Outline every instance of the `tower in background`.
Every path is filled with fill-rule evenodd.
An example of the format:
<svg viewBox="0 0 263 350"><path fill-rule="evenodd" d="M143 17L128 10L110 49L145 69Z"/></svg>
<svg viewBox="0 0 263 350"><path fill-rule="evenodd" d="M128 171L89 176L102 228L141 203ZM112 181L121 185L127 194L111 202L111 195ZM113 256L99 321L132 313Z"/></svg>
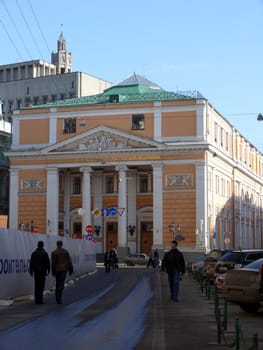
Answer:
<svg viewBox="0 0 263 350"><path fill-rule="evenodd" d="M52 52L51 57L51 63L55 65L56 67L56 73L59 74L70 73L72 68L71 63L72 54L66 50L66 41L64 37L62 30L61 33L57 42L57 52Z"/></svg>

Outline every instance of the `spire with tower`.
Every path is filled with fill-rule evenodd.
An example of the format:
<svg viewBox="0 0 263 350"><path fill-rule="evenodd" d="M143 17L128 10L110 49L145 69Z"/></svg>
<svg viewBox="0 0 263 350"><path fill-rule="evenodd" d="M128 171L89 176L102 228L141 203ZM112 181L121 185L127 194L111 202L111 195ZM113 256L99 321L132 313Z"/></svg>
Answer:
<svg viewBox="0 0 263 350"><path fill-rule="evenodd" d="M71 52L66 51L66 41L63 34L63 24L61 24L61 32L59 37L57 41L57 52L52 52L51 57L51 63L57 66L57 74L59 74L70 73L72 68L71 63Z"/></svg>

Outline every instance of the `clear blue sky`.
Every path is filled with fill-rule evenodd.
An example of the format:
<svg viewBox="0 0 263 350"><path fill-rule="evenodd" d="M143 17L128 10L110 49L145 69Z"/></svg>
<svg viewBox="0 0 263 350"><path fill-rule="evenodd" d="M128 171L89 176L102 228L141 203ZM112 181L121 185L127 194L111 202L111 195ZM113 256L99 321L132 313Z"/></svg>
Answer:
<svg viewBox="0 0 263 350"><path fill-rule="evenodd" d="M116 83L126 78L134 72L143 75L169 91L199 90L219 112L223 114L250 142L263 152L263 122L256 121L258 113L263 113L263 0L135 0L131 1L119 0L76 0L72 1L52 0L0 0L0 36L1 40L0 65L34 59L43 59L50 62L50 52L56 49L57 41L63 23L63 32L67 42L67 49L72 52L73 71L82 71ZM41 29L41 33L37 24L36 17Z"/></svg>

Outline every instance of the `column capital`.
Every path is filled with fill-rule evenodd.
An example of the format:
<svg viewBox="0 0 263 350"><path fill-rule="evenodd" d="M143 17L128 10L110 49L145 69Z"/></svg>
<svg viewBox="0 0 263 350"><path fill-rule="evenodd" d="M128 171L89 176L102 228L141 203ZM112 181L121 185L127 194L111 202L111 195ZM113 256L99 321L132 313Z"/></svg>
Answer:
<svg viewBox="0 0 263 350"><path fill-rule="evenodd" d="M90 167L81 167L80 170L80 172L86 173L90 173L94 170Z"/></svg>
<svg viewBox="0 0 263 350"><path fill-rule="evenodd" d="M161 162L156 162L158 163L153 163L152 166L153 169L162 168L164 164Z"/></svg>
<svg viewBox="0 0 263 350"><path fill-rule="evenodd" d="M115 168L115 170L119 172L123 171L124 172L128 171L128 167L125 165L117 165Z"/></svg>
<svg viewBox="0 0 263 350"><path fill-rule="evenodd" d="M58 172L58 168L56 167L48 167L50 166L46 167L47 172L52 173L52 172L57 173Z"/></svg>
<svg viewBox="0 0 263 350"><path fill-rule="evenodd" d="M10 175L14 175L18 174L20 169L18 168L14 168L12 167L9 169Z"/></svg>

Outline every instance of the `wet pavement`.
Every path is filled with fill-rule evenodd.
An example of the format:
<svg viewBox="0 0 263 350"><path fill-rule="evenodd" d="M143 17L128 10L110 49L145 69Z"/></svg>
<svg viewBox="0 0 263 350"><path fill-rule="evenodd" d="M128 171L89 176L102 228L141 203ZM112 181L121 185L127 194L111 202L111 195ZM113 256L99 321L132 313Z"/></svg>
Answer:
<svg viewBox="0 0 263 350"><path fill-rule="evenodd" d="M16 302L11 306L0 306L0 350L15 350L19 349L36 350L88 350L127 350L132 349L143 350L190 349L198 348L204 350L217 348L216 326L213 303L205 297L196 281L186 276L181 283L180 290L180 298L178 304L170 299L167 276L161 274L159 270L139 268L121 268L108 273L99 268L97 273L79 279L65 288L62 305L57 305L53 294L45 296L45 305L35 305L32 300ZM262 322L260 314L256 320Z"/></svg>

